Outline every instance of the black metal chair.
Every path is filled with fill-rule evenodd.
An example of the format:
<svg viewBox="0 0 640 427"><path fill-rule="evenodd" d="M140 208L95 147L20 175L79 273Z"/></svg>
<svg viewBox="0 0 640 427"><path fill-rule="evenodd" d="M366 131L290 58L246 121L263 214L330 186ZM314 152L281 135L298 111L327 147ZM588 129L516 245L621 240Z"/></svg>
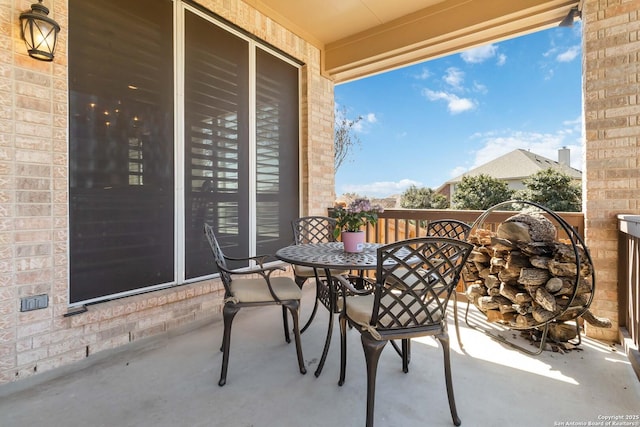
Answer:
<svg viewBox="0 0 640 427"><path fill-rule="evenodd" d="M375 389L378 359L388 340L398 339L408 343L409 339L424 336L433 336L439 340L443 348L446 386L451 416L455 425L460 425L455 404L450 363L449 337L447 331L446 311L449 299L457 284L463 267L472 249L472 244L455 239L436 237L422 237L388 244L378 249L377 258L376 281L371 283L374 289L367 294L354 288L348 280L340 280L342 286L347 287L353 296L343 293L343 309L340 315L341 353L341 363L339 385L344 385L346 368L347 322L360 332L367 366L367 404L366 427L372 427L374 422ZM408 366L403 358L403 370L408 373Z"/></svg>
<svg viewBox="0 0 640 427"><path fill-rule="evenodd" d="M448 237L461 240L466 241L471 230L471 226L464 222L453 219L444 219L429 222L427 226L427 236ZM457 293L454 288L453 296L454 314L454 322L456 333L456 335L460 348L463 348L459 326L457 301ZM464 266L463 269L461 276L464 276Z"/></svg>
<svg viewBox="0 0 640 427"><path fill-rule="evenodd" d="M306 373L302 351L299 327L299 310L301 295L301 290L291 278L283 276L270 277L275 270L285 270L280 266L265 267L264 262L267 256L260 256L241 258L236 258L225 256L221 249L211 226L205 223L204 231L211 248L215 262L225 289L223 313L224 327L223 339L221 349L223 357L219 386L225 386L228 367L232 321L241 308L271 305L282 305L285 338L286 342L290 342L287 314L287 309L291 314L293 321L293 330L296 347L299 369L302 374ZM227 261L249 261L254 260L259 266L240 270L232 270L227 267ZM240 277L257 274L262 277Z"/></svg>
<svg viewBox="0 0 640 427"><path fill-rule="evenodd" d="M461 221L453 219L442 219L428 222L426 233L427 236L438 237L446 237L466 241L471 229L470 225ZM402 347L398 346L395 341L390 341L396 351L403 359L403 366L408 365L410 361L410 350L411 344L409 339L402 343ZM457 302L457 293L454 288L453 294L454 320L456 335L461 349L463 346L459 326Z"/></svg>
<svg viewBox="0 0 640 427"><path fill-rule="evenodd" d="M305 216L292 221L292 225L295 245L302 244L332 242L337 241L333 233L336 226L336 219L323 216ZM296 283L301 288L309 278L316 278L316 296L313 309L309 318L305 324L301 329L301 334L309 327L316 314L318 306L318 301L322 299L323 295L328 298L328 291L320 279L326 278L325 270L297 265L293 265L294 279ZM332 276L347 274L347 270L331 270ZM329 309L328 301L325 305Z"/></svg>
<svg viewBox="0 0 640 427"><path fill-rule="evenodd" d="M471 229L470 225L464 222L452 219L445 219L441 220L430 221L427 226L426 234L427 236L448 237L461 240L466 240Z"/></svg>

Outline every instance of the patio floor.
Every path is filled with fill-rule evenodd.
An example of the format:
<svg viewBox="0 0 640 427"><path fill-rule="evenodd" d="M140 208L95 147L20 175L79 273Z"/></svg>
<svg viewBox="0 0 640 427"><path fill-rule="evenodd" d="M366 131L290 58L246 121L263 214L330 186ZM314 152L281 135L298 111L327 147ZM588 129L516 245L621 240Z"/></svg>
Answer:
<svg viewBox="0 0 640 427"><path fill-rule="evenodd" d="M133 343L123 349L97 354L77 364L0 387L0 425L5 426L222 426L237 427L364 426L366 381L363 351L356 331L349 331L347 377L343 388L337 385L339 369L339 337L336 317L332 345L322 375L317 379L313 374L320 356L328 318L327 310L320 310L312 326L301 336L308 372L304 377L298 372L294 344L284 344L280 309L266 308L242 309L234 323L229 373L226 387L217 387L222 357L219 348L222 330L221 317L180 334L174 333ZM465 351L459 349L452 322L450 327L453 377L456 401L463 426L491 427L503 425L525 427L572 425L606 425L606 416L640 416L640 384L623 352L618 347L583 338L582 350L562 354L546 351L537 356L530 356L499 343L461 323ZM441 348L431 338L414 342L409 374L402 373L400 359L390 346L385 347L378 369L376 412L376 427L452 426L446 395ZM312 286L305 286L303 321L313 298ZM518 336L516 331L504 331L505 336ZM630 423L617 425L640 425L637 418Z"/></svg>

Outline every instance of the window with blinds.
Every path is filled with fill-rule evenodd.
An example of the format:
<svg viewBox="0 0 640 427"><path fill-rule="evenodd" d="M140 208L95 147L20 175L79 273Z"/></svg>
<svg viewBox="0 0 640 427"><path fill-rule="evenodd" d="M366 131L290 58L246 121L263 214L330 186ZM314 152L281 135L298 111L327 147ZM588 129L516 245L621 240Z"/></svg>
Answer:
<svg viewBox="0 0 640 427"><path fill-rule="evenodd" d="M257 48L256 59L256 201L257 253L274 253L277 249L291 244L291 217L287 213L297 211L299 202L298 193L298 150L291 149L292 141L298 141L298 69Z"/></svg>
<svg viewBox="0 0 640 427"><path fill-rule="evenodd" d="M85 303L180 284L216 273L203 231L204 222L212 224L226 253L233 256L245 256L274 251L292 241L290 221L299 215L299 66L234 28L218 23L211 15L187 2L175 4L169 0L107 0L96 2L69 0L70 150L70 303ZM183 21L176 27L184 31L177 33L173 26L175 12Z"/></svg>
<svg viewBox="0 0 640 427"><path fill-rule="evenodd" d="M211 262L211 251L203 235L203 226L205 222L213 226L218 239L226 254L233 256L244 256L249 253L249 104L249 43L200 17L192 13L186 13L185 20L185 184L186 275L188 279L213 273L215 269Z"/></svg>

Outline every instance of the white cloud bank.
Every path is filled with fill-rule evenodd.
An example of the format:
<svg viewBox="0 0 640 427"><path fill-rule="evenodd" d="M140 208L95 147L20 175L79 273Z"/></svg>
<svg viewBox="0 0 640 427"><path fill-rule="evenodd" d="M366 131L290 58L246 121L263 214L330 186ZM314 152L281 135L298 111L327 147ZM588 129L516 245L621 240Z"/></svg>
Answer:
<svg viewBox="0 0 640 427"><path fill-rule="evenodd" d="M446 102L448 111L452 114L457 114L475 109L478 106L477 101L471 98L462 96L462 94L470 91L464 85L465 73L456 67L449 67L446 71L442 78L445 84L445 90L434 90L426 88L421 91L422 95L426 97L429 101L440 101L442 100ZM486 87L480 83L474 82L472 90L478 93L487 93Z"/></svg>
<svg viewBox="0 0 640 427"><path fill-rule="evenodd" d="M562 52L556 56L556 60L560 62L570 62L574 60L579 55L581 51L581 47L579 45L575 45L568 48L566 51Z"/></svg>
<svg viewBox="0 0 640 427"><path fill-rule="evenodd" d="M479 141L479 149L469 153L470 162L465 165L458 165L449 172L450 178L457 177L465 172L495 159L516 149L524 149L553 160L558 160L558 149L565 147L570 149L571 161L571 166L579 170L583 170L583 153L582 118L571 119L562 123L563 128L553 133L530 132L503 130L472 135L472 139ZM413 185L419 188L424 187L423 183L406 178L396 181L382 181L364 184L346 184L337 189L337 194L354 193L369 197L387 197L393 194L400 194ZM445 180L436 185L442 184Z"/></svg>
<svg viewBox="0 0 640 427"><path fill-rule="evenodd" d="M482 46L464 51L460 55L464 62L475 64L484 62L495 57L497 65L501 66L505 64L506 60L506 55L498 53L498 46L493 44Z"/></svg>
<svg viewBox="0 0 640 427"><path fill-rule="evenodd" d="M377 123L378 119L375 113L368 113L363 115L361 120L360 120L353 125L353 130L358 133L367 133L370 129L370 125Z"/></svg>
<svg viewBox="0 0 640 427"><path fill-rule="evenodd" d="M447 85L451 86L454 90L463 90L462 85L464 79L465 73L457 68L451 67L446 70L445 76L444 74L443 79Z"/></svg>
<svg viewBox="0 0 640 427"><path fill-rule="evenodd" d="M425 96L431 101L443 100L447 102L447 108L451 114L456 114L475 109L476 105L475 101L469 98L462 98L452 93L441 91L433 91L429 89L423 89L423 95Z"/></svg>
<svg viewBox="0 0 640 427"><path fill-rule="evenodd" d="M429 68L423 68L418 74L414 75L414 78L418 80L425 80L431 77L432 73L427 69Z"/></svg>
<svg viewBox="0 0 640 427"><path fill-rule="evenodd" d="M369 197L385 197L392 194L399 194L404 192L408 188L413 185L417 187L422 187L423 183L408 179L402 179L398 181L377 182L366 184L348 184L343 186L338 192L339 194L350 193L354 193Z"/></svg>
<svg viewBox="0 0 640 427"><path fill-rule="evenodd" d="M564 128L554 133L545 133L514 131L506 131L478 134L472 137L480 141L482 147L471 154L473 159L469 165L456 167L450 171L450 177L456 177L469 170L489 162L516 149L523 149L552 160L558 160L558 149L565 147L570 149L571 166L582 171L583 153L583 146L581 130L582 126L582 118L563 122Z"/></svg>

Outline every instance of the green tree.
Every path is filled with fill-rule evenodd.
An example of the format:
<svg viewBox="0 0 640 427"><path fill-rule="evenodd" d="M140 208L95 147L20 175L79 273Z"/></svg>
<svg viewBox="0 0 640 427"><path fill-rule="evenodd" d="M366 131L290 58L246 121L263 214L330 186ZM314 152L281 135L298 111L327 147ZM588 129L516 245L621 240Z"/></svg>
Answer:
<svg viewBox="0 0 640 427"><path fill-rule="evenodd" d="M515 198L537 203L555 211L566 212L580 212L582 203L582 194L580 186L574 183L572 178L568 175L553 169L549 168L538 172L525 179L524 182L526 189L518 190L515 194Z"/></svg>
<svg viewBox="0 0 640 427"><path fill-rule="evenodd" d="M513 192L505 181L502 181L485 174L475 176L467 176L463 177L461 182L457 185L452 198L452 208L463 210L485 210L501 202L506 201L511 199Z"/></svg>
<svg viewBox="0 0 640 427"><path fill-rule="evenodd" d="M360 139L355 133L355 126L364 118L360 115L355 119L349 119L347 116L347 111L345 106L335 111L334 151L334 170L337 171L347 157L351 149L360 143Z"/></svg>
<svg viewBox="0 0 640 427"><path fill-rule="evenodd" d="M436 192L435 190L425 187L419 188L413 185L402 193L400 204L402 208L421 209L444 209L448 208L448 202L445 196Z"/></svg>

